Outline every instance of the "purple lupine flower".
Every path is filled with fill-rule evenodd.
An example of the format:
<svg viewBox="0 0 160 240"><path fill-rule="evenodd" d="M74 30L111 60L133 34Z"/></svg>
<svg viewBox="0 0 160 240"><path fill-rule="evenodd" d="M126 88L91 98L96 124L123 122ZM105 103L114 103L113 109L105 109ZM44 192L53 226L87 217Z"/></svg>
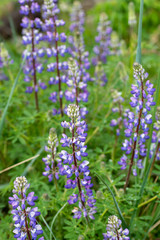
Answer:
<svg viewBox="0 0 160 240"><path fill-rule="evenodd" d="M87 89L87 82L92 80L89 73L88 74L88 70L90 67L90 63L88 59L89 55L89 53L85 51L84 41L83 37L84 27L84 13L80 2L75 2L72 10L71 17L71 21L72 23L70 29L72 34L73 35L68 38L68 40L70 44L69 52L76 63L78 67L79 76L80 78L79 82L79 86L81 86L79 92L79 99L83 101L83 102L87 102L88 100L89 93Z"/></svg>
<svg viewBox="0 0 160 240"><path fill-rule="evenodd" d="M75 1L72 8L71 16L70 21L71 19L70 31L73 32L78 32L83 33L84 31L84 27L85 19L84 21L85 16L84 11L83 11L81 3L77 1Z"/></svg>
<svg viewBox="0 0 160 240"><path fill-rule="evenodd" d="M122 150L125 151L127 159L122 166L123 161L118 162L121 165L123 170L126 166L126 163L131 156L129 169L125 186L125 190L128 184L132 168L135 163L137 167L141 169L142 167L142 161L140 165L140 159L142 160L146 155L146 142L149 137L148 133L149 131L149 126L152 122L152 115L149 113L151 109L155 104L153 97L155 90L149 80L147 80L148 75L140 64L136 63L135 62L134 66L134 77L137 83L137 84L132 85L132 89L131 93L132 95L130 104L133 109L135 108L135 112L131 111L127 111L128 122L125 123L125 135L127 139L124 140ZM134 175L137 175L135 167L133 170Z"/></svg>
<svg viewBox="0 0 160 240"><path fill-rule="evenodd" d="M67 38L64 32L60 33L59 32L59 28L60 26L64 26L65 22L62 20L58 20L58 15L60 11L55 1L51 0L46 0L44 1L43 10L43 16L44 22L43 31L45 35L44 38L49 44L49 46L46 50L46 54L50 59L52 56L54 62L49 63L47 66L47 71L51 72L55 72L56 70L57 75L55 79L52 74L52 76L49 81L49 84L57 84L58 86L58 94L51 94L53 95L49 98L52 102L56 103L55 102L59 101L59 109L55 111L54 110L54 115L59 113L60 112L62 117L64 112L63 105L63 94L62 83L65 83L65 77L63 77L63 72L65 72L68 68L68 64L64 61L60 62L60 58L65 56L68 51L68 50L64 43L66 42Z"/></svg>
<svg viewBox="0 0 160 240"><path fill-rule="evenodd" d="M39 13L40 11L40 7L36 0L28 1L23 1L19 0L20 5L21 3L20 9L20 13L25 16L22 19L21 25L23 29L22 32L22 41L23 45L27 46L27 48L23 53L22 57L26 59L25 64L23 68L23 71L25 75L24 81L31 82L31 86L27 87L26 92L27 93L32 93L34 90L35 98L35 103L37 111L39 110L38 93L38 88L44 89L46 88L42 88L42 82L39 86L37 79L37 73L41 73L43 70L43 66L40 60L44 55L44 50L39 48L38 47L39 42L43 40L43 36L41 32L40 31L42 28L42 22L39 18L35 17L35 13Z"/></svg>
<svg viewBox="0 0 160 240"><path fill-rule="evenodd" d="M73 102L75 101L77 106L79 106L80 102L88 100L88 96L86 88L87 87L87 83L81 82L80 79L80 71L78 65L78 63L71 58L70 57L68 64L69 69L68 70L68 78L66 82L69 88L70 89L65 92L66 101L67 100L71 102ZM85 116L88 112L86 108L80 108L80 114L82 118L85 118ZM86 100L85 99L86 97Z"/></svg>
<svg viewBox="0 0 160 240"><path fill-rule="evenodd" d="M117 240L119 239L124 240L128 240L130 239L128 235L129 235L129 230L127 228L123 230L121 225L122 223L120 219L118 219L118 217L114 215L108 218L108 223L106 228L107 232L108 233L103 233L104 240L110 239L111 240Z"/></svg>
<svg viewBox="0 0 160 240"><path fill-rule="evenodd" d="M12 65L13 61L10 56L7 50L4 45L4 43L0 43L0 76L0 81L7 80L8 80L8 77L4 74L3 70L1 70L2 69L6 66L7 68L11 63Z"/></svg>
<svg viewBox="0 0 160 240"><path fill-rule="evenodd" d="M63 122L61 124L64 128L68 128L71 134L71 137L69 137L64 133L61 142L63 147L69 147L72 151L72 153L68 153L67 151L62 150L59 156L61 158L62 162L61 166L59 166L59 174L67 176L67 182L65 188L69 189L70 188L78 188L78 194L74 194L70 196L69 201L68 199L69 204L73 204L79 202L78 206L73 209L74 216L72 217L80 219L83 215L84 217L94 219L94 215L96 211L95 203L96 201L93 196L93 193L91 189L93 185L91 182L91 178L89 175L90 171L88 166L89 162L85 160L82 160L83 157L87 157L86 148L85 142L87 134L84 132L87 130L87 126L84 120L82 122L80 116L79 107L74 104L70 104L67 109L67 114L71 121L69 122Z"/></svg>
<svg viewBox="0 0 160 240"><path fill-rule="evenodd" d="M157 107L156 118L156 122L154 124L154 131L152 133L152 142L150 152L150 159L153 156L154 152L155 150L156 152L152 166L151 170L152 169L153 169L154 164L156 160L160 160L160 107ZM158 142L157 149L156 147L156 143Z"/></svg>
<svg viewBox="0 0 160 240"><path fill-rule="evenodd" d="M60 163L61 165L61 161L58 157L57 150L58 143L59 144L56 132L57 131L53 128L51 128L49 133L48 142L48 146L45 146L45 151L49 153L45 158L42 158L42 159L45 164L45 171L43 173L44 176L48 176L49 182L53 180L54 177L54 181L56 185L56 180L60 178L59 177L58 171L56 166L56 162L58 162L57 167Z"/></svg>
<svg viewBox="0 0 160 240"><path fill-rule="evenodd" d="M13 219L15 228L13 232L15 235L13 236L19 240L23 240L27 239L32 240L30 239L36 240L38 235L41 235L43 232L41 225L37 224L37 222L36 217L40 215L40 213L37 207L33 207L35 206L35 201L39 198L35 196L34 197L34 192L29 192L31 193L26 194L26 192L29 188L30 185L27 180L24 176L20 176L22 177L17 177L15 181L14 182L13 197L9 197L9 204L11 204L13 208L14 209L10 212L13 214ZM44 240L44 238L42 237L38 239Z"/></svg>
<svg viewBox="0 0 160 240"><path fill-rule="evenodd" d="M95 40L98 45L95 46L93 50L96 55L96 58L93 59L93 64L96 65L99 63L97 62L101 62L105 64L107 61L107 56L110 55L111 36L112 29L110 25L111 22L108 20L108 16L104 13L103 12L100 16L100 19L99 24L97 30L98 34L99 35L95 37Z"/></svg>
<svg viewBox="0 0 160 240"><path fill-rule="evenodd" d="M97 67L95 67L95 79L96 83L102 85L100 86L104 86L107 82L108 81L104 68L104 64L106 64L107 60L107 56L110 55L111 39L111 35L112 29L110 25L111 22L108 20L108 16L104 13L103 12L100 16L100 18L99 23L97 28L98 36L95 37L96 44L93 50L96 56L92 59L92 64Z"/></svg>
<svg viewBox="0 0 160 240"><path fill-rule="evenodd" d="M124 98L120 95L122 95L122 93L117 91L118 90L111 90L111 95L113 99L114 107L112 108L112 112L114 113L118 113L118 115L117 119L112 119L110 123L110 126L114 128L116 127L116 134L118 137L121 133L121 131L123 124L125 127L126 121L126 115L129 110L128 109L124 109L123 106Z"/></svg>

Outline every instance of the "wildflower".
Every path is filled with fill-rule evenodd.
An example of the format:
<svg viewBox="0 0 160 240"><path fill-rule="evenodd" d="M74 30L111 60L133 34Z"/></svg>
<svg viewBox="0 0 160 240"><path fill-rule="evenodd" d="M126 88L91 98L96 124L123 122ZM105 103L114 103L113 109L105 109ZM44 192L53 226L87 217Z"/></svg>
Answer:
<svg viewBox="0 0 160 240"><path fill-rule="evenodd" d="M11 204L13 208L12 212L11 212L13 215L13 219L15 228L13 232L15 234L14 237L20 240L26 240L24 239L32 240L32 239L36 240L38 235L41 235L43 232L41 225L37 224L36 217L40 215L40 213L37 207L32 207L35 206L35 201L39 198L35 196L34 197L34 192L29 192L31 193L26 194L26 192L29 188L30 185L27 180L24 176L20 176L22 177L17 177L15 181L14 182L13 197L9 197L9 204ZM44 238L42 237L38 239L40 240L44 240Z"/></svg>
<svg viewBox="0 0 160 240"><path fill-rule="evenodd" d="M122 95L122 93L117 91L118 90L112 90L111 93L111 95L113 99L114 107L112 108L112 112L114 113L118 113L119 117L116 119L112 119L110 123L111 128L112 127L116 127L117 128L116 131L117 136L121 135L120 134L120 132L122 128L123 123L125 126L126 119L126 115L129 110L127 109L123 109L123 105L124 99L121 95Z"/></svg>
<svg viewBox="0 0 160 240"><path fill-rule="evenodd" d="M115 239L113 240L119 240L119 239L123 240L127 240L131 239L127 236L129 234L129 230L127 228L124 230L122 229L121 222L122 224L121 220L119 220L117 216L113 215L108 218L108 223L106 228L107 232L108 233L103 233L104 239L105 240L109 239L111 240Z"/></svg>
<svg viewBox="0 0 160 240"><path fill-rule="evenodd" d="M38 47L39 43L43 40L43 36L41 32L40 31L42 28L42 22L39 18L35 17L35 14L39 13L41 9L40 8L39 4L34 0L24 1L19 0L20 5L20 12L23 16L21 24L22 28L23 28L22 33L22 41L23 45L27 46L23 53L23 58L26 58L25 65L23 69L23 71L25 75L24 81L28 83L32 81L32 86L27 87L26 89L26 93L31 93L34 91L35 98L35 102L37 111L39 110L38 93L39 83L37 80L37 73L42 73L43 69L43 66L40 60L44 55L44 50L39 48ZM40 87L44 90L45 88Z"/></svg>
<svg viewBox="0 0 160 240"><path fill-rule="evenodd" d="M60 11L56 3L52 0L46 0L44 1L43 10L43 16L44 22L43 31L45 35L44 37L45 41L49 43L49 47L46 49L46 53L48 57L49 58L54 57L56 62L52 62L47 65L47 71L52 73L56 71L58 73L57 74L56 78L51 77L49 83L50 85L54 84L58 85L58 95L57 92L52 92L50 98L49 98L52 102L56 103L55 102L59 101L59 106L60 106L58 110L54 109L53 108L54 115L57 114L61 113L61 116L63 116L64 109L63 108L63 95L64 95L62 87L62 82L66 82L66 77L67 76L63 75L63 72L68 69L68 64L64 61L60 62L60 58L66 56L64 55L68 52L67 48L64 43L66 42L67 38L64 32L60 33L59 33L58 29L60 28L58 27L64 26L65 22L62 20L58 19L58 15Z"/></svg>
<svg viewBox="0 0 160 240"><path fill-rule="evenodd" d="M88 70L90 67L90 63L88 59L89 55L89 53L85 51L84 41L83 37L84 27L84 12L83 12L81 4L79 2L75 2L74 5L73 10L71 14L71 21L72 23L70 29L72 34L73 35L68 38L68 40L70 44L69 52L76 63L78 67L78 73L80 78L79 82L79 86L81 86L79 92L79 99L84 102L87 102L88 100L89 93L87 89L87 82L92 80L89 73L88 74ZM85 110L83 112L85 115Z"/></svg>
<svg viewBox="0 0 160 240"><path fill-rule="evenodd" d="M147 80L148 75L140 64L136 63L134 65L134 77L137 83L137 84L132 85L132 89L131 93L132 95L130 104L132 108L134 108L136 112L128 111L127 116L128 121L125 126L126 127L125 131L125 135L127 139L123 142L123 146L121 149L127 153L123 156L123 160L118 162L122 167L123 170L127 165L128 159L131 153L131 157L129 169L125 186L125 190L128 184L131 172L131 169L136 176L136 168L132 169L133 164L136 164L138 168L142 168L142 164L139 164L139 161L141 158L146 156L146 148L145 144L149 136L148 134L149 130L149 126L152 122L152 115L149 113L151 109L155 104L153 97L155 90L149 80Z"/></svg>
<svg viewBox="0 0 160 240"><path fill-rule="evenodd" d="M112 23L108 20L108 16L104 13L103 12L100 16L99 24L97 29L98 35L99 36L96 36L95 40L98 45L97 44L94 48L94 52L96 55L96 59L95 57L92 61L94 65L97 65L99 61L105 64L107 60L107 56L110 55L111 37L112 27L111 29L110 23Z"/></svg>
<svg viewBox="0 0 160 240"><path fill-rule="evenodd" d="M59 143L58 140L56 132L54 128L51 128L49 133L48 142L48 146L45 146L45 151L49 153L46 157L42 159L45 164L45 172L43 172L44 177L45 176L48 176L49 182L53 180L53 177L55 182L57 181L55 180L59 178L58 173L58 171L56 169L56 164L57 160L59 163L60 159L58 157L57 151L57 147Z"/></svg>
<svg viewBox="0 0 160 240"><path fill-rule="evenodd" d="M128 24L131 26L133 26L137 23L135 11L135 6L133 2L130 2L128 6Z"/></svg>
<svg viewBox="0 0 160 240"><path fill-rule="evenodd" d="M85 121L81 121L80 113L79 111L79 107L74 104L70 104L67 109L67 114L71 121L69 122L62 122L61 124L63 128L68 128L71 134L71 137L69 137L65 134L62 134L62 140L61 138L62 147L67 147L71 149L72 153L69 153L63 149L59 155L63 162L63 163L59 169L59 174L67 176L67 180L65 188L69 189L78 187L78 194L74 194L70 196L69 201L68 199L69 204L74 204L79 201L79 207L75 207L72 212L74 213L74 218L81 218L83 214L84 217L94 219L94 215L96 211L95 203L96 201L93 196L93 193L91 189L93 185L91 182L91 178L89 175L90 171L88 166L89 162L86 160L82 161L82 158L89 156L86 152L87 147L85 144L87 134L85 132L87 128Z"/></svg>

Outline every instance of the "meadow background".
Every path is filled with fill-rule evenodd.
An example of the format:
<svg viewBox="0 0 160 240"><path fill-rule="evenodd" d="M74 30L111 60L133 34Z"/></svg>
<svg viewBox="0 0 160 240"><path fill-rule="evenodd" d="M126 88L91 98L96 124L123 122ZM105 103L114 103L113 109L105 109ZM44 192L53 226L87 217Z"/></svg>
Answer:
<svg viewBox="0 0 160 240"><path fill-rule="evenodd" d="M121 92L125 100L124 107L129 107L131 85L134 81L133 76L133 64L136 58L138 23L140 0L134 1L137 24L131 29L128 23L128 0L96 1L87 0L82 3L86 16L85 23L84 40L86 49L89 53L89 60L94 56L93 49L95 42L96 30L100 15L103 11L108 15L112 28L117 34L121 51L120 55L108 56L105 69L109 83L102 87L90 81L88 88L90 94L88 102L84 104L89 112L85 119L88 125L87 149L92 179L94 186L94 194L97 201L97 211L95 221L91 221L90 226L86 225L85 221L73 219L71 214L72 206L67 205L67 199L71 192L64 189L64 176L58 182L59 188L57 192L53 182L49 183L47 178L41 175L45 167L42 159L46 154L43 149L47 142L50 127L56 128L59 140L61 136L62 130L60 116L53 117L51 112L54 105L48 99L51 92L50 88L39 92L40 112L35 111L33 94L29 95L25 93L25 84L23 80L24 75L21 69L22 60L21 56L24 49L18 27L19 22L14 18L14 12L18 11L19 5L16 0L0 0L0 37L14 62L11 66L3 68L8 81L0 81L0 171L35 156L31 161L24 163L5 172L0 173L0 240L13 239L13 224L8 203L8 197L12 194L13 182L17 176L26 176L32 189L39 198L36 205L42 213L38 220L43 227L45 240L52 239L102 239L102 233L106 232L106 224L109 216L119 214L115 205L116 200L128 227L132 216L136 201L140 200L138 208L131 227L130 238L137 240L146 239L155 240L160 238L160 186L160 165L156 161L151 177L147 179L143 194L139 200L139 194L145 175L145 171L136 177L131 177L131 185L125 195L123 191L126 175L126 170L122 171L117 163L122 155L121 146L125 137L123 134L119 137L116 149L114 148L116 132L110 126L110 122L114 117L112 112L113 100L111 96L111 89L116 89ZM155 85L160 79L159 73L160 61L160 0L144 0L142 47L142 65L149 74L149 78ZM70 20L69 16L73 1L59 0L61 11L60 17L66 21L63 31L69 36ZM10 23L7 31L11 31L11 38L4 34L6 20ZM49 74L44 70L40 78L47 83ZM90 75L94 78L94 66L90 66ZM160 106L160 95L159 93L157 105ZM62 118L66 121L66 115Z"/></svg>

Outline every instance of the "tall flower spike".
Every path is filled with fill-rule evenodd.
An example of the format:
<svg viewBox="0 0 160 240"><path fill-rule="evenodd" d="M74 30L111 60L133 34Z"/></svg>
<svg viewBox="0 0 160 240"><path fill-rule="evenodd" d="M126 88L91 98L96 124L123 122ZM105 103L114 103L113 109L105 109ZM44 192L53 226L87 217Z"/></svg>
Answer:
<svg viewBox="0 0 160 240"><path fill-rule="evenodd" d="M123 106L124 98L122 97L122 93L117 91L118 90L113 89L111 90L111 94L113 101L114 107L112 108L112 112L118 114L118 118L116 119L112 119L110 123L110 126L114 128L116 127L116 135L119 136L120 134L120 132L123 126L126 126L127 122L125 121L127 121L126 116L127 118L127 113L131 110L127 109L124 109Z"/></svg>
<svg viewBox="0 0 160 240"><path fill-rule="evenodd" d="M93 49L95 54L96 54L96 58L95 58L92 60L94 65L97 65L99 61L105 64L107 60L107 56L110 55L111 37L112 27L111 29L110 23L112 23L108 20L108 16L104 13L103 12L100 16L100 18L97 30L98 34L99 35L95 37L95 40L97 44Z"/></svg>
<svg viewBox="0 0 160 240"><path fill-rule="evenodd" d="M135 108L135 112L131 111L128 111L127 116L128 121L126 124L125 134L126 138L121 149L126 152L125 153L118 163L122 166L121 169L125 169L127 167L127 163L129 160L129 168L124 189L125 190L128 185L131 173L131 170L133 170L133 175L137 176L136 168L131 169L135 163L136 167L140 169L143 168L142 161L146 154L146 140L150 138L148 134L149 130L149 126L152 122L152 116L150 113L151 107L155 105L153 97L155 90L149 80L147 80L148 75L140 64L134 62L134 77L137 83L137 84L132 85L132 89L131 93L132 95L130 104L132 108Z"/></svg>
<svg viewBox="0 0 160 240"><path fill-rule="evenodd" d="M111 35L112 29L110 25L111 22L108 20L108 16L104 13L103 12L100 16L100 18L99 23L97 28L98 36L95 37L96 45L93 50L96 55L97 56L92 59L92 63L95 67L96 65L95 72L95 79L96 83L100 83L101 86L104 86L108 80L107 79L106 74L104 68L104 64L106 64L107 60L107 56L110 55L111 39Z"/></svg>
<svg viewBox="0 0 160 240"><path fill-rule="evenodd" d="M68 78L66 82L69 88L65 93L66 100L73 102L75 102L77 106L83 101L82 95L81 93L86 90L87 84L85 83L80 81L80 71L78 65L78 63L72 58L70 58L68 64L69 68L68 73ZM82 118L85 118L85 116L88 112L86 108L84 107L82 108L80 108L80 113Z"/></svg>
<svg viewBox="0 0 160 240"><path fill-rule="evenodd" d="M55 4L53 0L46 0L44 1L43 10L44 27L43 29L45 36L45 40L49 43L49 47L46 49L46 53L49 59L50 58L55 58L56 62L52 62L47 65L47 71L52 73L56 71L57 76L55 77L51 76L49 83L50 85L55 84L59 85L58 86L58 94L57 96L57 92L52 92L49 98L53 103L57 103L57 98L58 96L59 106L59 110L55 109L53 109L53 115L58 114L60 113L62 117L64 112L63 105L63 94L62 83L66 81L66 75L62 73L69 68L68 67L67 62L64 61L60 62L60 58L65 56L65 55L68 51L65 45L63 44L65 43L67 38L65 33L61 33L60 34L58 30L60 26L64 26L65 22L62 20L58 20L58 15L60 11L56 4Z"/></svg>
<svg viewBox="0 0 160 240"><path fill-rule="evenodd" d="M42 158L42 159L45 164L45 172L43 172L44 177L45 176L48 176L49 182L53 180L53 177L56 185L57 187L57 179L59 178L58 173L57 166L59 165L60 159L58 158L57 149L58 144L59 144L56 132L57 131L53 128L51 128L49 133L48 142L48 146L45 146L45 151L49 153L45 158ZM58 164L55 163L58 162Z"/></svg>
<svg viewBox="0 0 160 240"><path fill-rule="evenodd" d="M78 206L73 209L74 217L78 219L82 217L82 214L88 221L88 217L94 219L94 215L96 212L95 201L91 188L93 185L91 182L91 178L89 175L90 171L88 166L89 162L86 160L82 161L82 158L87 156L88 154L85 152L87 148L85 142L87 134L85 132L87 128L85 121L81 121L80 113L79 112L79 108L74 104L70 104L67 109L67 114L71 121L66 123L66 121L61 123L62 127L68 128L71 134L71 137L69 137L65 134L62 134L62 140L61 138L62 147L67 147L71 149L70 153L64 150L63 149L59 155L63 162L63 163L59 169L60 175L67 175L67 180L65 188L69 189L78 187L78 194L72 194L68 200L69 204L74 204L77 202L79 202Z"/></svg>
<svg viewBox="0 0 160 240"><path fill-rule="evenodd" d="M129 230L127 228L124 230L122 229L121 222L122 224L121 220L118 219L117 216L113 216L115 215L108 217L108 223L106 228L107 232L108 233L103 233L104 239L105 240L109 239L112 240L127 240L131 239L126 235L129 235Z"/></svg>
<svg viewBox="0 0 160 240"><path fill-rule="evenodd" d="M11 212L13 215L13 219L15 228L13 232L15 235L13 236L19 240L26 240L24 239L32 240L36 240L38 235L41 235L43 232L41 225L37 224L36 217L40 215L40 212L39 212L37 207L32 207L36 204L34 202L39 198L35 196L34 197L34 192L30 192L27 196L26 192L29 188L30 185L27 180L24 176L20 176L22 177L17 177L15 181L14 182L13 197L9 197L9 204L11 204L13 208L12 212ZM44 240L44 237L40 237L39 240Z"/></svg>
<svg viewBox="0 0 160 240"><path fill-rule="evenodd" d="M78 68L79 70L80 78L79 82L83 87L80 89L79 94L79 99L84 102L87 102L89 93L87 89L87 82L92 80L89 73L86 71L90 68L90 64L88 59L89 53L85 51L84 41L83 37L84 27L84 12L83 10L80 2L75 2L73 8L71 15L71 19L72 25L71 23L70 29L72 34L73 35L68 38L70 45L69 51L73 58L77 63ZM85 116L86 112L86 108L82 108L80 112Z"/></svg>
<svg viewBox="0 0 160 240"><path fill-rule="evenodd" d="M130 2L128 6L128 24L132 27L137 23L135 11L135 6L133 2Z"/></svg>
<svg viewBox="0 0 160 240"><path fill-rule="evenodd" d="M41 73L43 70L43 66L41 62L40 63L40 58L44 56L44 51L42 47L42 49L38 48L39 42L43 40L43 36L41 32L40 33L40 29L42 29L42 22L36 15L40 13L40 7L36 0L28 0L30 1L24 0L18 0L21 5L20 9L20 13L24 16L22 19L21 25L23 29L22 32L23 36L22 38L22 42L27 48L23 53L23 58L26 57L25 67L24 65L23 71L25 75L24 81L27 82L32 82L32 86L28 86L26 89L26 93L32 93L34 90L35 99L35 103L37 111L39 110L38 91L39 86L40 88L45 89L46 85L39 80L39 82L37 78L37 73Z"/></svg>

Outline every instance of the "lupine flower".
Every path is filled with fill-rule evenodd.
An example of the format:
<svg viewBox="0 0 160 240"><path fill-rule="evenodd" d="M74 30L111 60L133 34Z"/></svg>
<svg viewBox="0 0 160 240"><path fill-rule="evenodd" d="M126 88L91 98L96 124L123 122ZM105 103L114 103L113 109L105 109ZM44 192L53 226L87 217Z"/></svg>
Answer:
<svg viewBox="0 0 160 240"><path fill-rule="evenodd" d="M78 32L83 33L84 31L85 16L81 3L79 1L75 1L73 5L71 14L71 18L70 21L71 19L70 31L73 32Z"/></svg>
<svg viewBox="0 0 160 240"><path fill-rule="evenodd" d="M87 83L81 82L80 79L80 71L78 67L78 63L71 58L70 57L68 64L69 68L68 73L68 78L66 82L69 88L70 89L65 92L66 101L67 100L71 102L73 102L75 101L77 106L78 106L80 102L87 101L87 99L86 99L88 95L85 94L86 86L87 88ZM80 108L80 113L82 118L86 117L85 116L88 112L86 108L84 107L82 108Z"/></svg>
<svg viewBox="0 0 160 240"><path fill-rule="evenodd" d="M82 87L79 92L79 97L83 102L87 102L89 93L87 89L87 82L92 80L89 73L86 71L90 68L90 64L88 59L89 53L85 51L84 41L83 37L84 27L84 12L83 12L81 4L79 2L75 2L74 5L71 15L71 21L72 23L70 28L72 35L73 36L70 36L68 40L70 44L69 52L74 60L78 65L78 70L80 75L80 79L79 84L83 85L83 89Z"/></svg>
<svg viewBox="0 0 160 240"><path fill-rule="evenodd" d="M8 78L1 69L3 69L4 66L8 67L9 65L13 63L13 61L10 56L8 52L3 43L0 43L0 81L7 80L8 80Z"/></svg>
<svg viewBox="0 0 160 240"><path fill-rule="evenodd" d="M60 33L59 32L59 27L64 26L65 22L62 20L58 20L58 15L60 11L56 3L52 0L46 0L44 1L43 10L43 15L44 23L43 30L45 34L45 41L49 42L49 46L46 50L47 57L52 59L53 57L54 61L48 64L47 67L47 71L52 73L56 71L57 72L57 76L55 77L51 76L49 83L50 85L54 84L58 85L58 95L57 92L52 92L49 98L53 103L59 101L59 109L53 109L53 115L61 113L61 116L63 116L64 109L63 108L63 101L62 101L64 93L62 87L62 83L66 81L66 77L64 73L63 72L68 69L68 65L67 62L63 61L60 62L60 58L65 56L65 55L68 51L66 45L63 43L65 43L67 38L64 32Z"/></svg>
<svg viewBox="0 0 160 240"><path fill-rule="evenodd" d="M114 107L112 108L112 112L114 113L118 113L119 117L116 119L112 119L110 123L110 126L114 128L116 127L116 135L119 136L120 134L120 132L122 128L123 123L125 126L126 120L126 118L127 112L130 110L126 109L126 111L123 107L124 98L120 95L122 95L122 93L117 91L118 90L112 90L112 91L111 95L113 99Z"/></svg>
<svg viewBox="0 0 160 240"><path fill-rule="evenodd" d="M56 162L58 162L61 160L58 157L57 151L57 147L59 143L58 140L56 132L57 131L53 128L51 128L49 134L48 142L48 146L45 146L45 151L49 153L45 158L42 158L42 159L45 164L45 172L43 172L44 177L45 176L48 176L49 182L53 180L53 177L55 182L56 182L56 178L57 179L59 178L58 173L58 171L56 167Z"/></svg>
<svg viewBox="0 0 160 240"><path fill-rule="evenodd" d="M127 228L124 230L122 229L121 222L122 224L121 220L119 220L117 216L113 215L108 218L108 223L106 228L107 232L108 233L103 233L104 239L105 240L109 239L112 240L129 240L130 238L128 237L129 233L129 230Z"/></svg>
<svg viewBox="0 0 160 240"><path fill-rule="evenodd" d="M150 158L152 157L155 150L156 150L156 153L155 158L153 162L153 166L155 161L156 160L160 160L160 107L157 107L156 117L156 121L154 125L154 129L152 135L152 142L150 152ZM156 148L156 144L158 141L157 150Z"/></svg>
<svg viewBox="0 0 160 240"><path fill-rule="evenodd" d="M111 49L110 54L113 55L120 55L121 53L121 48L120 50L121 44L122 43L120 43L118 34L114 31L111 33Z"/></svg>
<svg viewBox="0 0 160 240"><path fill-rule="evenodd" d="M34 197L34 192L29 192L31 193L26 194L26 192L29 188L30 185L27 180L24 176L20 176L22 177L17 177L15 181L14 182L13 197L9 197L9 204L11 204L13 208L12 212L11 212L13 215L13 219L15 228L13 232L15 235L13 236L19 240L26 240L24 239L32 240L36 240L38 235L41 235L43 232L41 225L37 224L37 222L36 217L40 215L40 213L37 207L33 207L35 206L35 201L39 198L35 196ZM40 237L39 240L44 240L44 237Z"/></svg>
<svg viewBox="0 0 160 240"><path fill-rule="evenodd" d="M35 98L36 109L39 110L38 95L38 88L40 87L45 90L46 86L43 82L43 87L41 82L40 80L41 85L37 79L37 73L41 73L43 70L43 66L40 60L44 55L45 54L43 48L42 49L38 48L38 44L43 40L43 36L41 32L40 31L42 28L42 22L37 16L36 18L36 14L40 12L40 7L36 0L30 0L28 1L24 0L19 0L20 5L21 3L20 9L20 13L24 16L22 19L21 25L23 29L22 32L22 41L23 45L27 46L26 50L24 50L23 54L23 58L26 57L25 67L24 65L23 71L25 75L24 81L27 82L31 82L32 84L26 88L26 93L32 93L34 90Z"/></svg>
<svg viewBox="0 0 160 240"><path fill-rule="evenodd" d="M133 109L135 109L135 112L131 111L128 111L127 116L128 121L125 126L126 127L125 132L126 139L124 140L123 145L121 149L127 153L121 159L118 163L123 167L120 168L125 169L128 163L129 165L129 169L125 189L128 184L129 178L132 169L134 175L137 176L136 168L131 169L134 164L139 168L143 168L142 161L146 154L146 147L145 143L149 137L148 133L149 131L149 126L152 122L152 116L150 113L151 107L155 105L153 97L155 90L152 83L147 79L148 75L140 64L136 63L134 65L134 77L137 83L132 85L132 89L131 93L132 95L130 104ZM131 158L130 163L129 160L130 156Z"/></svg>
<svg viewBox="0 0 160 240"><path fill-rule="evenodd" d="M91 182L91 178L89 175L90 171L88 166L89 162L86 160L81 160L88 155L86 152L87 147L85 144L87 134L85 132L87 128L85 121L81 121L79 109L75 104L70 104L67 109L67 114L71 121L69 122L64 121L61 124L63 128L68 128L71 134L71 137L69 137L65 134L62 134L62 138L60 142L62 143L62 147L67 147L72 150L68 152L63 149L59 155L63 162L59 170L59 174L67 176L67 180L65 188L69 189L73 188L78 188L78 193L72 194L68 200L69 204L74 204L78 202L78 207L75 207L73 211L74 215L74 218L78 218L78 219L82 217L82 215L87 218L95 219L93 215L96 213L95 201L91 188L93 185Z"/></svg>
<svg viewBox="0 0 160 240"><path fill-rule="evenodd" d="M112 27L111 29L110 23L112 23L108 20L108 16L104 13L103 12L100 16L100 19L99 24L97 29L98 35L99 36L96 36L95 40L97 44L94 48L93 50L96 55L96 56L92 61L94 65L97 65L99 61L105 64L107 61L107 56L110 55L111 37Z"/></svg>
<svg viewBox="0 0 160 240"><path fill-rule="evenodd" d="M132 27L137 23L135 11L135 6L133 2L130 2L128 6L128 24Z"/></svg>

